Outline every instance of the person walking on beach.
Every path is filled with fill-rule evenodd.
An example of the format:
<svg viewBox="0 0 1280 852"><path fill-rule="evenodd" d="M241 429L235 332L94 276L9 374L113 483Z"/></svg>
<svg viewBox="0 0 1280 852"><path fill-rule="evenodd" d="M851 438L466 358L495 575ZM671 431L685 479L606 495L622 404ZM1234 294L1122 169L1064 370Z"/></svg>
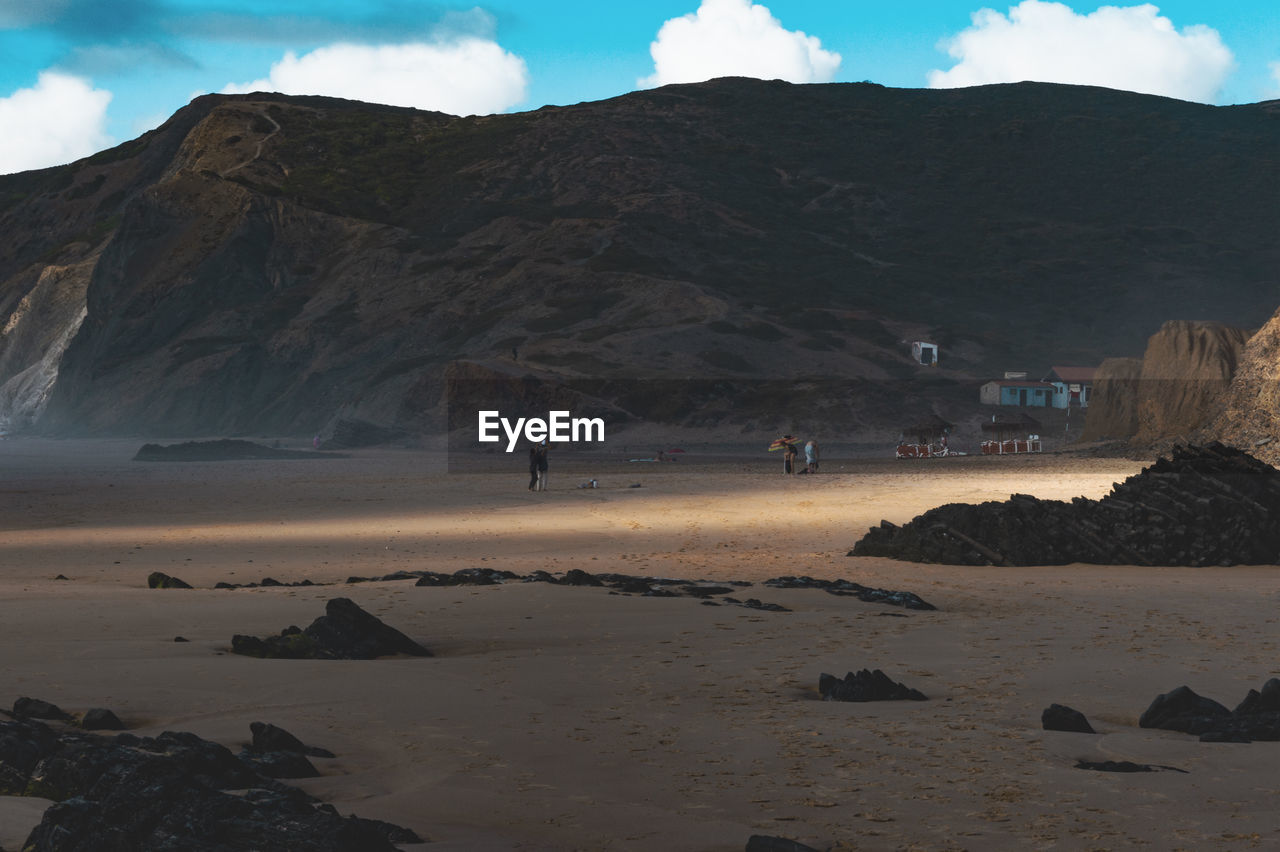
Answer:
<svg viewBox="0 0 1280 852"><path fill-rule="evenodd" d="M548 460L548 448L546 440L544 438L537 452L537 461L536 465L537 469L537 491L547 491Z"/></svg>
<svg viewBox="0 0 1280 852"><path fill-rule="evenodd" d="M784 474L795 474L795 462L798 452L794 442L789 439L784 448ZM785 438L790 439L790 434Z"/></svg>
<svg viewBox="0 0 1280 852"><path fill-rule="evenodd" d="M528 490L535 491L538 484L538 448L534 445L529 446L529 466L530 480Z"/></svg>
<svg viewBox="0 0 1280 852"><path fill-rule="evenodd" d="M811 439L805 444L805 451L807 466L807 473L812 474L817 473L819 460L819 450L817 442Z"/></svg>

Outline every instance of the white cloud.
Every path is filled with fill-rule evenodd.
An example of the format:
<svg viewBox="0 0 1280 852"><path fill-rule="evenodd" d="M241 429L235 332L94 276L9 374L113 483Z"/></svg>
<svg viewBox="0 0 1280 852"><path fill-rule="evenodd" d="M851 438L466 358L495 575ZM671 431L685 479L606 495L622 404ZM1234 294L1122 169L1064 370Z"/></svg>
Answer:
<svg viewBox="0 0 1280 852"><path fill-rule="evenodd" d="M820 40L803 32L786 30L767 7L745 0L703 0L696 12L665 21L649 48L655 64L654 74L638 81L638 86L647 87L676 83L697 82L721 76L744 76L765 79L781 79L796 83L827 82L833 79L841 61L840 54L822 49Z"/></svg>
<svg viewBox="0 0 1280 852"><path fill-rule="evenodd" d="M1280 97L1280 61L1270 62L1268 66L1271 72L1271 78L1272 86L1269 92L1265 97L1272 98Z"/></svg>
<svg viewBox="0 0 1280 852"><path fill-rule="evenodd" d="M92 88L87 80L53 71L40 72L36 86L19 90L0 101L0 174L36 169L72 162L109 146L113 141L105 129L107 107L112 98L112 92Z"/></svg>
<svg viewBox="0 0 1280 852"><path fill-rule="evenodd" d="M336 44L320 48L299 57L291 51L271 67L269 77L242 84L232 84L223 89L226 94L271 91L297 95L322 95L464 115L496 113L509 109L524 100L529 76L524 61L489 39L462 37L450 42L374 45Z"/></svg>
<svg viewBox="0 0 1280 852"><path fill-rule="evenodd" d="M929 85L935 89L1028 80L1102 86L1201 102L1211 102L1235 66L1233 56L1216 31L1204 25L1187 26L1180 31L1151 4L1126 7L1104 6L1089 14L1078 14L1062 3L1025 0L1004 14L985 8L972 15L973 25L941 45L960 63L947 71L935 70L928 74Z"/></svg>

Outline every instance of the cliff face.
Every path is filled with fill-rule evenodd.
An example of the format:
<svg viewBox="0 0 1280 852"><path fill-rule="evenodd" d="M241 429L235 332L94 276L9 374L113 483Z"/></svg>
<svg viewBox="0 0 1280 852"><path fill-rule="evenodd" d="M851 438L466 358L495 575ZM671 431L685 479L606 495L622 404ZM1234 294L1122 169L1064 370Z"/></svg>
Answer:
<svg viewBox="0 0 1280 852"><path fill-rule="evenodd" d="M1138 414L1143 360L1136 358L1108 358L1101 363L1096 374L1085 423L1081 436L1081 441L1126 440L1134 436L1138 430Z"/></svg>
<svg viewBox="0 0 1280 852"><path fill-rule="evenodd" d="M1274 465L1280 464L1280 311L1250 339L1241 356L1239 366L1229 387L1222 397L1221 411L1204 431L1204 438L1224 441Z"/></svg>
<svg viewBox="0 0 1280 852"><path fill-rule="evenodd" d="M1171 321L1164 324L1158 333L1151 338L1144 354L1138 387L1136 444L1140 446L1161 446L1169 442L1185 443L1194 432L1205 425L1217 414L1250 334L1244 330L1206 322Z"/></svg>
<svg viewBox="0 0 1280 852"><path fill-rule="evenodd" d="M1279 258L1276 105L1216 108L1098 89L1030 84L944 91L891 90L871 85L802 86L722 79L516 115L464 118L327 99L268 95L206 96L137 141L66 167L0 178L0 316L0 415L55 433L184 435L314 431L337 416L418 430L442 426L461 375L529 376L637 417L791 423L796 414L854 427L899 422L1017 356L1087 363L1126 347L1172 314L1255 324L1271 313ZM913 367L901 344L922 337L942 344L942 368Z"/></svg>

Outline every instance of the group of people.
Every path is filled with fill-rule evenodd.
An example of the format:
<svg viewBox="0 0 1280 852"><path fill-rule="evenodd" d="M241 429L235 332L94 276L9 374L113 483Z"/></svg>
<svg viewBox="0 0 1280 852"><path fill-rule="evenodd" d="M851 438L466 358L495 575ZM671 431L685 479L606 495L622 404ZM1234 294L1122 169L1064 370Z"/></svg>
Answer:
<svg viewBox="0 0 1280 852"><path fill-rule="evenodd" d="M804 450L806 461L805 469L798 469L796 462L799 454L796 444L798 440L789 435L783 437L784 463L784 474L790 475L798 473L813 474L818 472L819 462L819 448L817 442L811 439L805 443Z"/></svg>
<svg viewBox="0 0 1280 852"><path fill-rule="evenodd" d="M532 445L529 450L529 470L530 474L529 491L547 491L548 457L548 446L545 439L540 444Z"/></svg>

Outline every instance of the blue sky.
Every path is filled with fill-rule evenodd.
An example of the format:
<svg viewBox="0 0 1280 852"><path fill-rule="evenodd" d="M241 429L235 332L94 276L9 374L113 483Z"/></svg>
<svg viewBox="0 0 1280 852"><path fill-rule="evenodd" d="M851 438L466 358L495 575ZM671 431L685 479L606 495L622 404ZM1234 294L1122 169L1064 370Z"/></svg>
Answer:
<svg viewBox="0 0 1280 852"><path fill-rule="evenodd" d="M0 173L67 162L134 137L161 122L198 93L263 89L377 100L461 114L507 112L611 97L648 86L735 74L809 82L874 81L891 87L944 87L1033 79L1096 84L1214 104L1250 103L1280 96L1280 5L1273 0L1225 3L1187 0L1105 7L1077 2L864 2L860 0L669 0L611 4L582 0L496 0L479 6L420 0L368 0L362 3L297 0L0 0Z"/></svg>

